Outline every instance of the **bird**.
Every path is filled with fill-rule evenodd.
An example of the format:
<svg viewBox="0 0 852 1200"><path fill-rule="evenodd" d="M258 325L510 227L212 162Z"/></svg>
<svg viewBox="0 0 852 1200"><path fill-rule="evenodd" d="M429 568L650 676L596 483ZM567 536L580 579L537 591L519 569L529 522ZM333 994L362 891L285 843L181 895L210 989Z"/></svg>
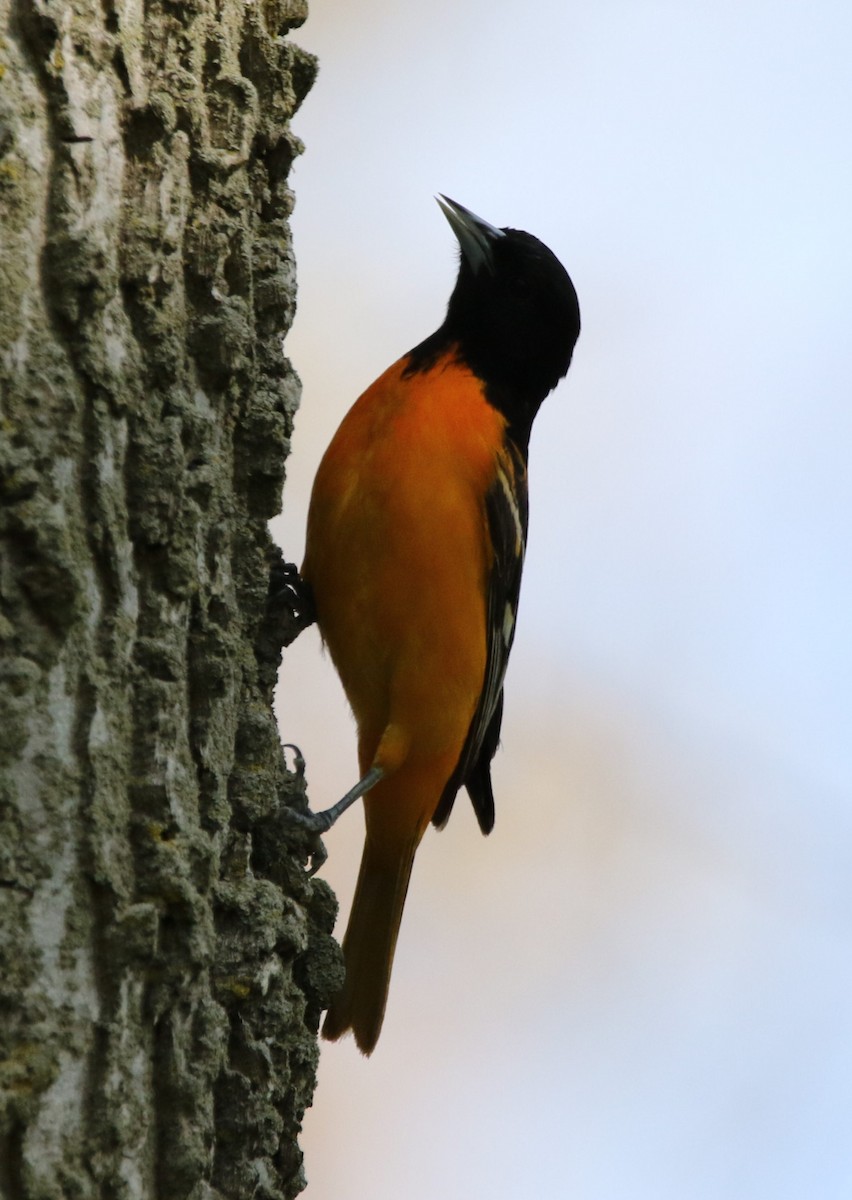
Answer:
<svg viewBox="0 0 852 1200"><path fill-rule="evenodd" d="M345 981L328 1008L321 1034L332 1042L351 1031L365 1056L373 1052L382 1028L396 943L416 850L429 824L445 826L460 788L467 789L480 829L488 835L496 820L490 767L501 735L504 678L514 633L528 525L527 457L531 426L542 402L567 373L580 331L579 302L570 276L553 252L527 231L495 227L446 195L436 198L459 243L458 273L441 326L386 370L349 409L321 460L312 489L301 578L311 595L316 621L347 696L357 724L359 781L337 804L313 817L313 830L325 832L352 803L364 797L365 843L351 914L343 942Z"/></svg>

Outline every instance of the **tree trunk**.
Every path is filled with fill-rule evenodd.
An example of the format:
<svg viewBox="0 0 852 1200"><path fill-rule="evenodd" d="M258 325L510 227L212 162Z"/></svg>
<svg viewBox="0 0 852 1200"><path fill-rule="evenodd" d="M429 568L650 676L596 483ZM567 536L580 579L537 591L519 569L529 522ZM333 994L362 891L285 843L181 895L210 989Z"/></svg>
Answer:
<svg viewBox="0 0 852 1200"><path fill-rule="evenodd" d="M4 1198L291 1198L305 1186L296 1136L314 1087L319 1013L340 977L339 957L331 937L334 897L302 870L303 851L282 822L286 803L304 803L302 779L286 769L270 705L281 640L267 605L272 549L266 523L278 509L299 381L280 350L296 304L287 169L300 148L287 124L316 73L312 59L281 37L305 18L304 0L122 0L0 0L0 387L0 956L0 1195Z"/></svg>

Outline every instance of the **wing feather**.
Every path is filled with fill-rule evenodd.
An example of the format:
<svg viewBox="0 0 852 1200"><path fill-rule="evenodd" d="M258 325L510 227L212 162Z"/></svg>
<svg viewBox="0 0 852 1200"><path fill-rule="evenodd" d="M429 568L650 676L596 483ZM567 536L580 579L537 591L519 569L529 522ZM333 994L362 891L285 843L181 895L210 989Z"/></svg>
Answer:
<svg viewBox="0 0 852 1200"><path fill-rule="evenodd" d="M446 785L432 819L437 828L443 828L449 817L458 791L463 785L467 788L482 832L488 834L494 826L494 805L489 766L499 743L503 706L503 683L514 634L527 534L528 500L525 458L512 443L508 443L500 457L494 481L485 498L485 513L493 553L486 598L487 654L482 690L457 766Z"/></svg>

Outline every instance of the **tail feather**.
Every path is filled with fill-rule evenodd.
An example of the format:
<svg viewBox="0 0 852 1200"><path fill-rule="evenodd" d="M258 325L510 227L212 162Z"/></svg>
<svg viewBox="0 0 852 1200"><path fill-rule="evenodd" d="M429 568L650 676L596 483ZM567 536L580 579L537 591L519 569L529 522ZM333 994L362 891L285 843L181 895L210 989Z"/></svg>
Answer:
<svg viewBox="0 0 852 1200"><path fill-rule="evenodd" d="M351 1029L360 1050L368 1056L375 1047L383 1022L394 954L418 838L390 865L372 850L368 839L363 856L351 914L343 943L345 983L332 1002L323 1024L322 1035L329 1040L336 1040Z"/></svg>

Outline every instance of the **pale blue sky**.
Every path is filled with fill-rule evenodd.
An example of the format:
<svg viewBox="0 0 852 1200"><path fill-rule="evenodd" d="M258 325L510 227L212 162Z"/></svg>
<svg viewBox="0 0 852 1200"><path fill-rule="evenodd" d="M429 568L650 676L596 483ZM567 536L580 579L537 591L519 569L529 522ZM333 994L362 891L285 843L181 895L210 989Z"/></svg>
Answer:
<svg viewBox="0 0 852 1200"><path fill-rule="evenodd" d="M321 55L320 77L294 125L308 145L293 174L300 313L286 348L305 382L278 536L289 558L300 557L309 484L322 451L347 407L378 372L440 323L456 270L453 237L431 196L441 190L492 221L534 231L563 259L579 291L584 327L568 380L545 404L532 435L530 544L496 777L497 830L482 840L463 804L446 833L428 836L417 859L384 1033L372 1060L361 1060L351 1043L327 1047L304 1140L310 1200L570 1199L575 1200L846 1200L852 1193L852 392L852 149L852 10L839 3L627 3L515 5L458 0L417 7L376 0L346 7L317 1L298 41ZM281 702L282 734L305 750L313 805L323 808L355 780L354 733L335 677L312 631L286 654L283 676L298 698ZM347 909L360 850L359 814L329 835L327 875Z"/></svg>

